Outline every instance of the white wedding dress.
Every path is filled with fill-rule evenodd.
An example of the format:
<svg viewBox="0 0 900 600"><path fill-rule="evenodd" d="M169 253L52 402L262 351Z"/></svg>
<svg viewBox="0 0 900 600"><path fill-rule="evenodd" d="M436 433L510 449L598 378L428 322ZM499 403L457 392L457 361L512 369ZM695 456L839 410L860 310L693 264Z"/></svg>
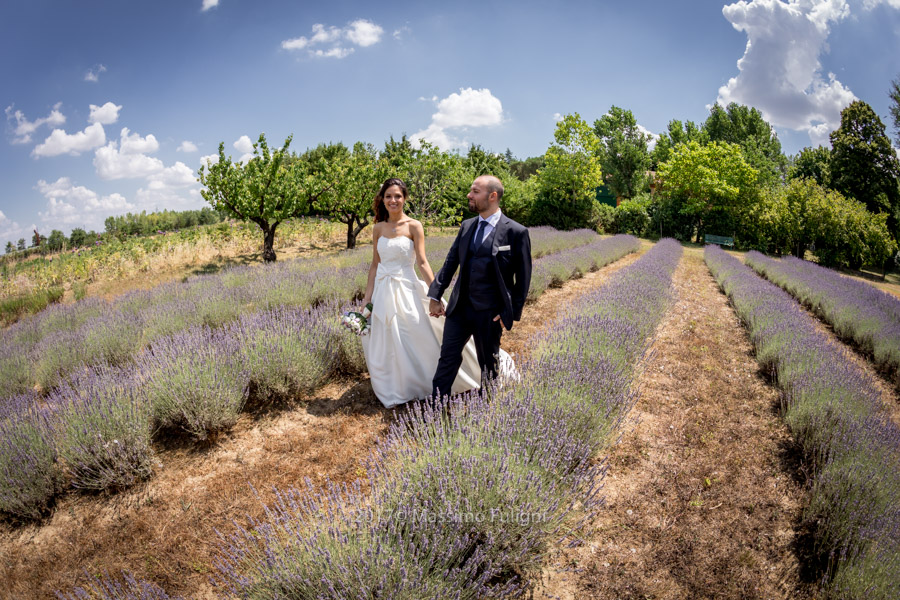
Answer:
<svg viewBox="0 0 900 600"><path fill-rule="evenodd" d="M427 397L432 392L432 381L439 358L445 319L430 317L426 283L418 278L414 268L415 254L413 239L403 236L392 238L380 237L377 244L380 262L377 268L372 300L373 310L370 319L370 333L361 339L374 393L385 407L389 408L408 401ZM471 339L464 349L462 366L452 387L452 393L456 394L480 387L480 370L474 345ZM501 372L511 370L512 359L501 350Z"/></svg>

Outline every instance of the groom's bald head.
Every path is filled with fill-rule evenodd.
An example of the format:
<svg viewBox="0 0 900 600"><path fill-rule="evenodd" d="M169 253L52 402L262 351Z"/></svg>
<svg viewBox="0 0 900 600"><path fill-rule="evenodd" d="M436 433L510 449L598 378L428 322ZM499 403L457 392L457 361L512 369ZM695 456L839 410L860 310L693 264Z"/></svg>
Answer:
<svg viewBox="0 0 900 600"><path fill-rule="evenodd" d="M482 175L475 180L485 187L489 195L496 192L497 196L498 203L502 198L504 191L503 184L498 177L491 175Z"/></svg>

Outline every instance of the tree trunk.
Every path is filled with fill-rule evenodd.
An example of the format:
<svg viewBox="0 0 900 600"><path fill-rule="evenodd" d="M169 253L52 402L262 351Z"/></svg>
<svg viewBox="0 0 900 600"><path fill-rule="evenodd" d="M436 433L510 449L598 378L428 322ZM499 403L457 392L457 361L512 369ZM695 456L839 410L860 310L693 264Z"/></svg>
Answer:
<svg viewBox="0 0 900 600"><path fill-rule="evenodd" d="M263 230L264 236L263 259L265 263L275 262L277 257L274 248L274 239L277 223L271 225L261 226Z"/></svg>
<svg viewBox="0 0 900 600"><path fill-rule="evenodd" d="M351 217L346 221L347 227L347 232L346 249L354 249L356 246L356 236L354 233L353 221Z"/></svg>

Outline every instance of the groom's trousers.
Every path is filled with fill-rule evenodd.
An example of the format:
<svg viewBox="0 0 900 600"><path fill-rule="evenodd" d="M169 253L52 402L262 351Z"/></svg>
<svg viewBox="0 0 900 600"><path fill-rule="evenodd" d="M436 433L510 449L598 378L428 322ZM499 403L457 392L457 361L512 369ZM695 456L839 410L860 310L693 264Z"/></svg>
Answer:
<svg viewBox="0 0 900 600"><path fill-rule="evenodd" d="M470 338L474 337L474 343L479 364L482 374L482 384L497 375L502 325L500 320L492 320L500 313L498 308L475 310L467 298L460 297L457 305L452 315L447 316L445 320L441 353L433 381L433 394L434 398L450 394L453 383L461 366L463 349Z"/></svg>

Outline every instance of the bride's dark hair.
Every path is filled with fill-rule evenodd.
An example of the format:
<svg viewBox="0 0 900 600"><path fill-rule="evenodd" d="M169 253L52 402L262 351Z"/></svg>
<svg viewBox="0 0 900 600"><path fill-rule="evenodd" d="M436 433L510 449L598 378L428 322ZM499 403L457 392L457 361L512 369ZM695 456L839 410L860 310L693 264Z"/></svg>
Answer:
<svg viewBox="0 0 900 600"><path fill-rule="evenodd" d="M375 198L373 209L375 216L375 222L387 221L389 215L384 203L384 195L388 188L395 185L399 187L403 195L404 200L408 199L408 190L406 185L400 178L389 178L384 182Z"/></svg>

